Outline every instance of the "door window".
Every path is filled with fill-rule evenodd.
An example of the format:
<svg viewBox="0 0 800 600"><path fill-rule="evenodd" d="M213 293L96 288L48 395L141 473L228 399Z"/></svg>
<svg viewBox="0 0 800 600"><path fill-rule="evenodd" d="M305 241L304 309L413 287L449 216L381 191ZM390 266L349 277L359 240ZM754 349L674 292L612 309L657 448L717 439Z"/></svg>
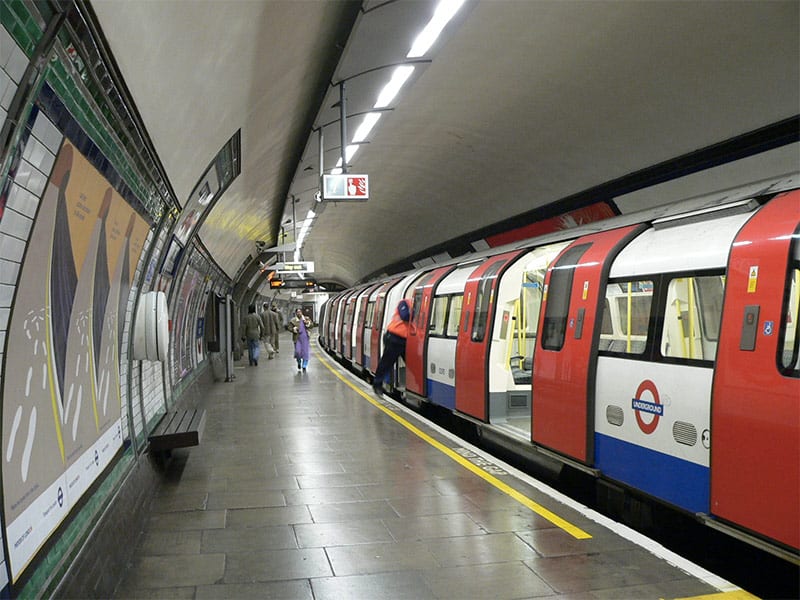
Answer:
<svg viewBox="0 0 800 600"><path fill-rule="evenodd" d="M549 350L560 350L563 346L566 333L570 299L575 269L582 256L592 244L580 244L566 251L552 268L547 296L547 301L543 325L544 329L542 341L542 348Z"/></svg>

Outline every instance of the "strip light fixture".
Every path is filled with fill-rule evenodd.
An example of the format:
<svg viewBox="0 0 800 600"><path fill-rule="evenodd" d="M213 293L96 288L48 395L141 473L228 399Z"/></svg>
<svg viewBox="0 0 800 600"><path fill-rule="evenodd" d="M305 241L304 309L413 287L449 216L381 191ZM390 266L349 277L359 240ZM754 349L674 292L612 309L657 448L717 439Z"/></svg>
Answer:
<svg viewBox="0 0 800 600"><path fill-rule="evenodd" d="M416 37L405 58L419 58L424 56L436 41L445 27L463 5L466 0L441 0L437 6L431 19ZM388 107L400 91L413 72L416 67L409 65L402 65L395 68L388 83L382 88L374 105L374 110ZM359 143L364 141L380 118L381 114L371 112L366 114L362 123L356 131L351 144L346 147L345 152L346 159L349 163L359 147ZM331 174L342 174L342 161L340 157L335 168L331 170Z"/></svg>
<svg viewBox="0 0 800 600"><path fill-rule="evenodd" d="M438 38L445 27L464 4L465 0L440 0L431 19L416 37L405 58L421 58L428 52ZM393 70L390 79L381 90L373 107L375 109L383 109L390 105L414 71L415 67L411 65L400 65ZM383 113L375 112L370 112L365 115L361 124L356 130L353 136L352 143L345 148L345 159L350 162L364 141L380 119ZM294 260L300 261L302 247L316 217L313 209L308 212L297 239ZM335 167L330 172L335 175L342 173L342 161L340 157Z"/></svg>

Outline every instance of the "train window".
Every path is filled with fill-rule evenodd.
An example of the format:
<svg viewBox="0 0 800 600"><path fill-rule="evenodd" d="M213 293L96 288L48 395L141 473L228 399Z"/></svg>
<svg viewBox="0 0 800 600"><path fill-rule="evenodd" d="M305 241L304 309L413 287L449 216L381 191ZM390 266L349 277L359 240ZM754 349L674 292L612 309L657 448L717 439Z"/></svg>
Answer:
<svg viewBox="0 0 800 600"><path fill-rule="evenodd" d="M501 259L496 261L485 271L479 284L476 298L475 313L471 337L471 341L483 341L485 336L488 319L489 310L493 300L494 284L497 274L500 270L506 261Z"/></svg>
<svg viewBox="0 0 800 600"><path fill-rule="evenodd" d="M779 345L779 362L780 370L785 376L800 377L800 337L797 325L800 314L800 238L795 238L793 245L792 261L787 275L786 292L782 314L781 333L782 341Z"/></svg>
<svg viewBox="0 0 800 600"><path fill-rule="evenodd" d="M600 350L630 354L643 354L647 342L654 285L652 280L642 280L638 281L626 281L609 283L606 287L606 298L601 328Z"/></svg>
<svg viewBox="0 0 800 600"><path fill-rule="evenodd" d="M429 334L433 336L441 336L445 334L445 325L447 313L448 296L439 296L434 298L432 306L432 311L431 320L429 328Z"/></svg>
<svg viewBox="0 0 800 600"><path fill-rule="evenodd" d="M458 337L458 329L460 321L463 301L463 295L453 295L450 300L446 328L446 333L447 337Z"/></svg>
<svg viewBox="0 0 800 600"><path fill-rule="evenodd" d="M542 293L546 268L531 269L524 272L519 301L514 303L511 336L511 361L516 360L521 365L526 357L531 363L534 350L542 299Z"/></svg>
<svg viewBox="0 0 800 600"><path fill-rule="evenodd" d="M713 361L716 355L717 343L721 318L722 301L724 292L724 274L690 277L679 277L671 279L668 284L661 342L661 356L697 360Z"/></svg>
<svg viewBox="0 0 800 600"><path fill-rule="evenodd" d="M567 326L568 313L574 273L579 261L591 244L580 244L569 249L562 255L552 268L544 319L544 331L542 337L542 348L549 350L559 350L563 347Z"/></svg>
<svg viewBox="0 0 800 600"><path fill-rule="evenodd" d="M374 314L375 302L373 301L368 302L364 323L365 323L365 327L370 328L372 327L373 315Z"/></svg>
<svg viewBox="0 0 800 600"><path fill-rule="evenodd" d="M612 319L610 313L610 303L607 297L604 301L604 308L601 325L601 335L608 336L613 336L613 330Z"/></svg>

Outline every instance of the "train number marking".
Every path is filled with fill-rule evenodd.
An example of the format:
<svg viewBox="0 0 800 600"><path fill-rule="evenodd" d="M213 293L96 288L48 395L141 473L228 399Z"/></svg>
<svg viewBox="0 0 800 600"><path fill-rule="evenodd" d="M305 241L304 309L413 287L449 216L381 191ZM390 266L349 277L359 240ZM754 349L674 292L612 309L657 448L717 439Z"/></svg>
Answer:
<svg viewBox="0 0 800 600"><path fill-rule="evenodd" d="M642 432L648 435L653 433L657 427L661 416L663 417L664 407L661 403L658 391L654 383L650 380L644 380L639 386L632 401L632 407L634 411L637 423ZM652 421L646 422L642 416L643 412L653 415ZM644 392L649 392L652 397L652 402L643 398Z"/></svg>
<svg viewBox="0 0 800 600"><path fill-rule="evenodd" d="M503 476L508 474L507 472L489 461L481 457L474 452L468 449L459 447L454 449L454 452L465 458L483 470L495 476Z"/></svg>

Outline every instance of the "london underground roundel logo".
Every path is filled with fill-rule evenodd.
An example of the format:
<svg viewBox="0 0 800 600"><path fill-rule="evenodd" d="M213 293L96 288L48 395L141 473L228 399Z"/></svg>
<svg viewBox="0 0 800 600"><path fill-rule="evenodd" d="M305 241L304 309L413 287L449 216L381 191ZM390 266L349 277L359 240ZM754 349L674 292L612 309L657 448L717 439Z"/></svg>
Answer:
<svg viewBox="0 0 800 600"><path fill-rule="evenodd" d="M663 414L664 408L660 401L659 394L654 382L650 380L644 380L638 387L635 396L632 400L632 407L634 411L637 423L642 432L649 435L654 432L658 425L660 418ZM649 422L643 418L642 413L647 413L653 416Z"/></svg>

